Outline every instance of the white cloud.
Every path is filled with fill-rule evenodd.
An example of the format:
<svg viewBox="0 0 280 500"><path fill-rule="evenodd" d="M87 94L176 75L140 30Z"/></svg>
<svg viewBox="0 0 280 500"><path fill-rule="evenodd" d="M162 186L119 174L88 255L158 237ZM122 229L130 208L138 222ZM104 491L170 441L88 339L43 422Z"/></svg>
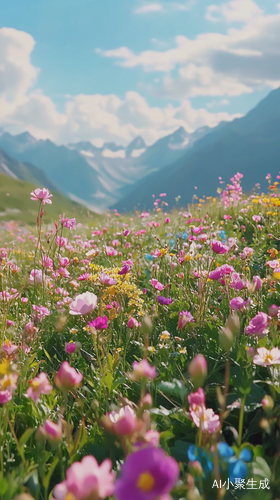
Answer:
<svg viewBox="0 0 280 500"><path fill-rule="evenodd" d="M207 7L205 17L208 21L215 22L225 21L229 23L234 22L240 22L245 23L255 18L263 15L262 9L252 0L233 0L220 5L211 5Z"/></svg>
<svg viewBox="0 0 280 500"><path fill-rule="evenodd" d="M188 1L183 3L181 2L173 2L169 5L176 11L191 11L194 6L196 5L197 1L198 0L188 0Z"/></svg>
<svg viewBox="0 0 280 500"><path fill-rule="evenodd" d="M137 92L127 92L122 100L116 95L85 95L67 96L64 112L58 112L53 101L35 86L38 69L33 66L30 58L36 41L28 34L5 28L0 30L0 70L1 74L0 87L0 126L14 134L28 131L37 138L50 139L61 144L89 140L94 144L100 146L106 141L113 141L125 145L137 136L141 135L147 144L151 144L161 137L173 132L181 126L190 132L201 126L207 125L214 126L221 120L229 120L236 116L225 113L212 113L204 109L194 109L188 99L184 98L178 106L167 105L163 108L152 106ZM123 47L116 51L122 59L130 60L134 53ZM203 78L198 71L193 67L193 80ZM215 85L214 78L211 85Z"/></svg>
<svg viewBox="0 0 280 500"><path fill-rule="evenodd" d="M144 14L148 13L155 12L163 11L163 8L161 4L157 3L153 3L145 5L144 5L135 10L135 13L138 14Z"/></svg>
<svg viewBox="0 0 280 500"><path fill-rule="evenodd" d="M148 50L122 58L118 56L117 49L110 51L101 51L102 56L115 58L118 64L128 68L140 66L146 71L162 72L166 74L163 80L163 87L160 92L162 97L180 100L200 95L218 96L227 96L238 95L267 87L275 88L280 86L280 13L272 15L257 16L237 29L230 28L226 34L212 32L199 34L196 38L190 39L184 36L176 36L175 41L175 47L164 50ZM230 9L226 12L229 19L234 9ZM242 0L242 5L246 4L247 0Z"/></svg>

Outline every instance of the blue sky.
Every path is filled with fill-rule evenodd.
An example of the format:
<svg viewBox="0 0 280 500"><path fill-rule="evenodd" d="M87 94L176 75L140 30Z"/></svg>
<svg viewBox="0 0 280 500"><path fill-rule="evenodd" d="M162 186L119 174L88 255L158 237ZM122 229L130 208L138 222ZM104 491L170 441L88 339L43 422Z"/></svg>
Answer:
<svg viewBox="0 0 280 500"><path fill-rule="evenodd" d="M27 129L36 136L64 143L82 140L101 141L112 140L126 144L140 133L148 143L182 126L191 131L203 125L215 126L219 121L244 114L272 89L280 86L280 71L276 71L280 33L280 11L275 0L233 0L229 1L211 0L39 0L0 0L1 13L0 38L0 99L0 126L16 134Z"/></svg>

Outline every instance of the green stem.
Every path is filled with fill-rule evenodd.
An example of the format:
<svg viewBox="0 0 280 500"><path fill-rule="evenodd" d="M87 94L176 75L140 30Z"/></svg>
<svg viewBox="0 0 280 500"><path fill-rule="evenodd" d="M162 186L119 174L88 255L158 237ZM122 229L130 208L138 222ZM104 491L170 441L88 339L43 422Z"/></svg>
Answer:
<svg viewBox="0 0 280 500"><path fill-rule="evenodd" d="M245 408L246 396L244 396L241 401L240 413L239 420L239 438L238 443L239 447L241 446L242 442L243 427L244 417Z"/></svg>

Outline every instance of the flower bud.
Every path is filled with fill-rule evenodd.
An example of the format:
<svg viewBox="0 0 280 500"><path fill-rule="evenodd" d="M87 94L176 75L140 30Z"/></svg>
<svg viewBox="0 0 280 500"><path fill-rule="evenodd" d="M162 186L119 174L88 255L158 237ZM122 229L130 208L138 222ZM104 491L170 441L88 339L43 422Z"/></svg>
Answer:
<svg viewBox="0 0 280 500"><path fill-rule="evenodd" d="M142 332L145 334L150 334L152 330L152 321L150 317L151 316L145 315L143 319L141 324Z"/></svg>
<svg viewBox="0 0 280 500"><path fill-rule="evenodd" d="M270 395L265 395L261 402L262 403L262 407L264 410L269 412L269 411L273 409L274 405L274 402Z"/></svg>
<svg viewBox="0 0 280 500"><path fill-rule="evenodd" d="M203 383L207 375L207 362L205 358L202 354L199 354L190 362L188 370L194 382L199 386Z"/></svg>
<svg viewBox="0 0 280 500"><path fill-rule="evenodd" d="M270 317L276 317L278 316L278 312L279 308L274 304L270 306L269 311L268 313Z"/></svg>

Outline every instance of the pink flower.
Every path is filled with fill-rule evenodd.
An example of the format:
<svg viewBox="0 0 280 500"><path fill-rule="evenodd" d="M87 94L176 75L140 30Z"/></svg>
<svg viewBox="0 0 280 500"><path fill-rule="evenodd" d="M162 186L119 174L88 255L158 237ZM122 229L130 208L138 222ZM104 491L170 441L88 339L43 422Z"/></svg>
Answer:
<svg viewBox="0 0 280 500"><path fill-rule="evenodd" d="M237 290L241 290L245 288L246 286L245 282L241 279L239 273L234 272L231 276L231 282L230 287L235 289Z"/></svg>
<svg viewBox="0 0 280 500"><path fill-rule="evenodd" d="M242 311L248 307L251 301L250 297L246 302L242 297L234 297L230 302L230 308L237 311Z"/></svg>
<svg viewBox="0 0 280 500"><path fill-rule="evenodd" d="M144 359L139 362L134 361L132 366L133 368L133 372L131 376L132 379L138 381L144 378L151 379L157 377L156 369L150 365L146 359Z"/></svg>
<svg viewBox="0 0 280 500"><path fill-rule="evenodd" d="M254 222L258 222L261 221L261 217L257 215L253 215L252 218L252 219Z"/></svg>
<svg viewBox="0 0 280 500"><path fill-rule="evenodd" d="M51 258L49 256L45 255L44 255L42 259L42 266L47 268L49 269L53 269L53 262Z"/></svg>
<svg viewBox="0 0 280 500"><path fill-rule="evenodd" d="M171 223L170 222L170 218L168 217L166 217L165 222L167 224Z"/></svg>
<svg viewBox="0 0 280 500"><path fill-rule="evenodd" d="M123 407L117 412L113 411L108 414L107 415L113 425L111 427L111 431L118 436L123 436L128 435L132 433L136 430L137 424L137 418L134 412L130 406L127 405Z"/></svg>
<svg viewBox="0 0 280 500"><path fill-rule="evenodd" d="M227 264L225 264L223 265L218 267L214 270L209 273L208 278L212 280L218 280L222 278L224 276L230 274L234 272L234 268L231 266Z"/></svg>
<svg viewBox="0 0 280 500"><path fill-rule="evenodd" d="M254 253L254 249L247 247L246 246L243 250L243 252L239 254L241 259L245 260L251 257Z"/></svg>
<svg viewBox="0 0 280 500"><path fill-rule="evenodd" d="M114 256L118 255L117 249L116 251L113 247L107 246L105 246L104 249L105 253L109 256Z"/></svg>
<svg viewBox="0 0 280 500"><path fill-rule="evenodd" d="M83 375L75 370L75 368L71 367L69 363L65 360L61 365L55 377L55 382L57 386L58 387L64 390L69 390L79 386L83 378Z"/></svg>
<svg viewBox="0 0 280 500"><path fill-rule="evenodd" d="M88 314L94 310L96 308L97 304L97 297L98 296L88 291L82 294L78 295L77 295L75 299L70 305L69 313L72 315L84 315Z"/></svg>
<svg viewBox="0 0 280 500"><path fill-rule="evenodd" d="M94 328L97 330L107 329L108 327L108 318L105 314L105 316L100 316L88 323L89 326Z"/></svg>
<svg viewBox="0 0 280 500"><path fill-rule="evenodd" d="M76 345L75 343L71 341L72 342L65 343L65 351L69 354L73 354L76 350Z"/></svg>
<svg viewBox="0 0 280 500"><path fill-rule="evenodd" d="M12 393L8 390L3 390L5 391L0 391L0 404L4 404L8 402L12 399Z"/></svg>
<svg viewBox="0 0 280 500"><path fill-rule="evenodd" d="M34 201L41 201L43 205L47 203L48 204L52 204L52 202L50 199L53 195L49 193L49 190L45 188L41 189L40 188L36 188L33 192L29 193L31 194L31 198L30 199Z"/></svg>
<svg viewBox="0 0 280 500"><path fill-rule="evenodd" d="M68 238L66 237L57 236L56 241L57 246L61 247L66 246L68 242Z"/></svg>
<svg viewBox="0 0 280 500"><path fill-rule="evenodd" d="M205 404L205 394L203 389L201 388L200 387L197 391L188 395L188 401L190 406L201 406Z"/></svg>
<svg viewBox="0 0 280 500"><path fill-rule="evenodd" d="M126 237L130 234L130 231L128 230L124 230L123 232L123 236Z"/></svg>
<svg viewBox="0 0 280 500"><path fill-rule="evenodd" d="M258 276L254 276L253 278L254 290L257 291L261 289L263 284L262 279Z"/></svg>
<svg viewBox="0 0 280 500"><path fill-rule="evenodd" d="M207 375L207 362L205 358L202 354L199 354L195 356L195 357L190 363L188 369L188 370L193 380L194 380L198 383L202 383L205 378Z"/></svg>
<svg viewBox="0 0 280 500"><path fill-rule="evenodd" d="M52 390L52 386L49 382L47 375L45 372L43 372L39 374L39 375L29 382L30 387L28 389L26 394L29 398L33 399L34 402L37 402L42 394L44 394L49 395Z"/></svg>
<svg viewBox="0 0 280 500"><path fill-rule="evenodd" d="M268 325L268 321L269 317L266 313L260 312L259 312L255 317L250 320L249 324L245 329L245 333L248 335L262 335L262 334L266 333L266 329Z"/></svg>
<svg viewBox="0 0 280 500"><path fill-rule="evenodd" d="M221 242L217 240L213 240L211 243L212 250L216 253L219 254L223 254L227 252L228 252L230 247Z"/></svg>
<svg viewBox="0 0 280 500"><path fill-rule="evenodd" d="M113 278L110 277L110 276L103 272L101 272L99 276L99 280L101 284L111 286L117 284L117 281Z"/></svg>
<svg viewBox="0 0 280 500"><path fill-rule="evenodd" d="M37 269L33 269L30 273L30 275L28 279L28 283L31 284L36 283L34 284L39 284L43 283L43 275L42 270Z"/></svg>
<svg viewBox="0 0 280 500"><path fill-rule="evenodd" d="M62 217L61 215L59 220L62 225L67 228L71 230L72 229L76 230L76 220L75 218L71 219L67 218L63 215Z"/></svg>
<svg viewBox="0 0 280 500"><path fill-rule="evenodd" d="M16 353L17 353L18 347L16 344L14 344L7 339L7 340L4 341L2 345L1 350L7 357L15 357Z"/></svg>
<svg viewBox="0 0 280 500"><path fill-rule="evenodd" d="M60 441L62 437L62 431L61 426L47 419L42 429L47 438L51 441Z"/></svg>
<svg viewBox="0 0 280 500"><path fill-rule="evenodd" d="M60 255L59 254L58 258L60 266L65 267L69 266L70 262L68 257L63 257Z"/></svg>
<svg viewBox="0 0 280 500"><path fill-rule="evenodd" d="M204 406L198 406L190 409L189 413L191 418L196 426L201 429L203 433L213 433L218 430L220 426L220 422L219 415L215 414L212 409L208 409Z"/></svg>
<svg viewBox="0 0 280 500"><path fill-rule="evenodd" d="M271 366L276 364L280 364L280 350L276 347L275 347L270 350L269 350L264 347L257 349L258 354L254 356L253 361L253 363L262 366Z"/></svg>
<svg viewBox="0 0 280 500"><path fill-rule="evenodd" d="M77 278L79 281L84 281L88 280L90 275L88 274L90 273L85 273L81 275Z"/></svg>
<svg viewBox="0 0 280 500"><path fill-rule="evenodd" d="M66 480L54 487L54 495L56 500L98 500L106 498L113 494L115 474L111 472L112 462L108 459L104 460L100 466L93 456L86 456L79 462L74 462L66 472Z"/></svg>
<svg viewBox="0 0 280 500"><path fill-rule="evenodd" d="M270 306L269 311L269 316L272 317L277 317L278 315L279 307L274 304Z"/></svg>
<svg viewBox="0 0 280 500"><path fill-rule="evenodd" d="M187 324L190 322L194 322L194 319L192 315L189 311L181 311L179 314L178 328L182 330L185 326Z"/></svg>
<svg viewBox="0 0 280 500"><path fill-rule="evenodd" d="M131 317L130 317L127 324L128 328L132 329L132 328L140 326L140 324L135 318Z"/></svg>
<svg viewBox="0 0 280 500"><path fill-rule="evenodd" d="M152 280L151 278L151 283L152 285L155 289L160 291L164 289L165 287L164 285L157 280L153 278Z"/></svg>

